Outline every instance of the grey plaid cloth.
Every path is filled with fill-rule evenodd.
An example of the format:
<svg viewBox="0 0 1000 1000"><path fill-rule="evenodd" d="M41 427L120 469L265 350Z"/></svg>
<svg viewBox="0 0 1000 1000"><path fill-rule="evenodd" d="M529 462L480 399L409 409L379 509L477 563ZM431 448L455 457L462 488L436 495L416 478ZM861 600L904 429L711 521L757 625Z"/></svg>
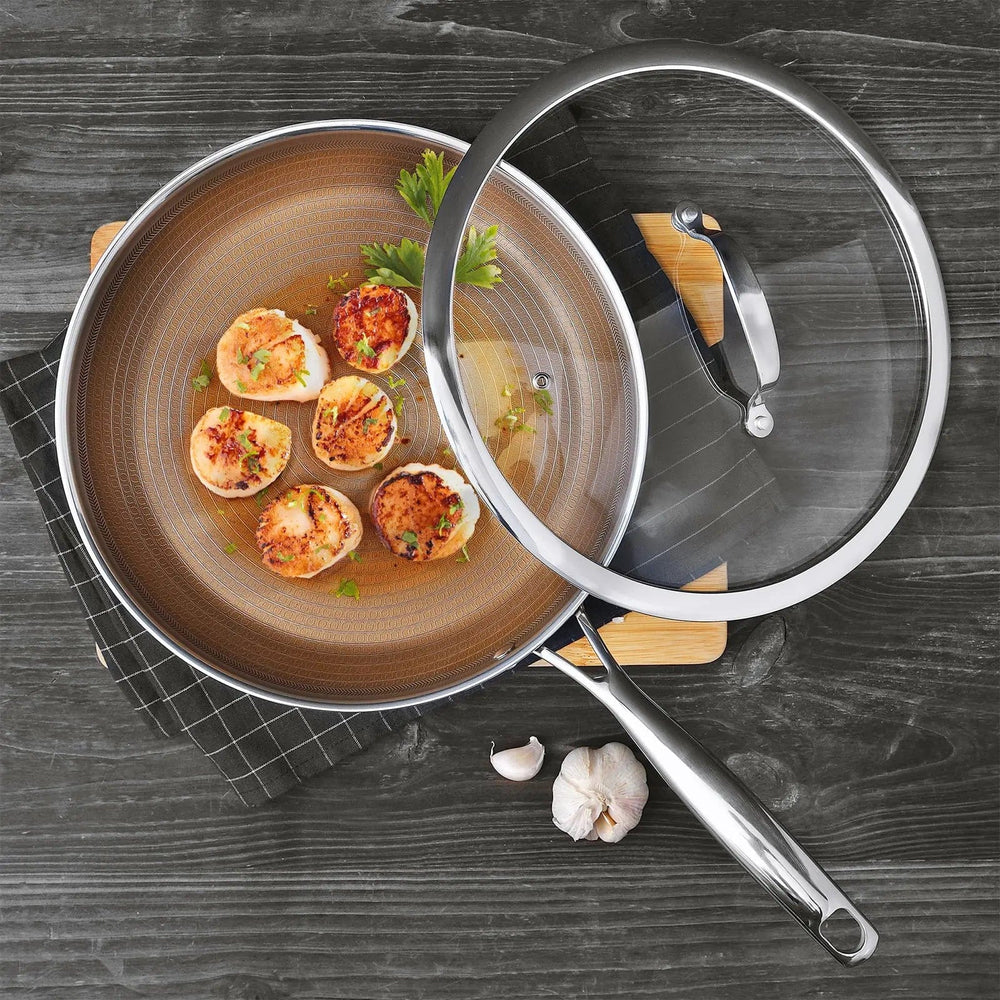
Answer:
<svg viewBox="0 0 1000 1000"><path fill-rule="evenodd" d="M0 403L44 514L47 530L110 674L136 710L160 735L187 735L214 764L246 805L262 804L416 718L435 705L381 712L345 714L292 708L241 693L196 671L150 636L128 615L91 563L71 517L59 474L54 437L54 400L62 334L41 351L0 362ZM701 369L697 353L690 345L690 321L670 283L647 250L630 216L612 188L597 175L570 117L553 115L512 160L565 203L603 251L638 320L677 312L678 324L667 339L674 344L669 379L678 378L678 367ZM737 504L743 531L749 535L772 510L773 480L755 457L730 416L721 431L692 420L677 439L681 469L688 465L713 481L715 462L743 466L743 478L700 493L697 502L674 512L671 530L682 542L670 545L667 576L682 583L713 567L724 557L692 520L699 520L710 527ZM700 390L692 396L668 394L683 410L668 419L685 421L691 411L712 406ZM658 541L652 552L635 547L619 567L625 571L653 557L663 561L665 548ZM622 611L600 601L588 601L588 613L600 625ZM549 642L556 649L580 636L574 621L562 627ZM710 464L689 461L699 454ZM679 490L690 489L682 479Z"/></svg>

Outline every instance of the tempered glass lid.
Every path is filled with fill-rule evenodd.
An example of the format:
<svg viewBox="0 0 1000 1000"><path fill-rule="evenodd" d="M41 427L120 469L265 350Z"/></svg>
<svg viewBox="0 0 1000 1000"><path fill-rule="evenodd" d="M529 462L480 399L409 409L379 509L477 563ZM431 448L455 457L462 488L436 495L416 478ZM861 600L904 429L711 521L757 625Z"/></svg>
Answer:
<svg viewBox="0 0 1000 1000"><path fill-rule="evenodd" d="M895 525L920 483L941 427L948 376L947 313L937 264L919 213L886 161L846 114L799 80L758 60L726 50L686 43L646 43L584 57L555 72L510 104L485 128L457 169L434 224L424 272L424 341L434 399L459 462L500 519L533 554L578 587L616 604L666 617L702 620L745 617L778 609L820 591L862 561ZM584 228L592 255L611 271L635 320L646 371L648 436L638 498L624 538L609 567L585 556L555 524L552 505L541 510L521 484L526 464L547 476L564 475L577 432L570 415L581 403L612 412L621 405L621 385L581 379L579 364L565 364L594 348L587 326L572 321L573 302L559 305L570 318L557 335L528 342L514 326L503 333L509 370L495 387L473 384L468 363L454 348L454 263L467 238L468 217L483 184L502 156L540 182ZM683 593L680 587L724 566L726 593ZM604 443L598 438L585 455L575 446L572 462L596 462ZM501 219L498 262L503 268L506 240Z"/></svg>

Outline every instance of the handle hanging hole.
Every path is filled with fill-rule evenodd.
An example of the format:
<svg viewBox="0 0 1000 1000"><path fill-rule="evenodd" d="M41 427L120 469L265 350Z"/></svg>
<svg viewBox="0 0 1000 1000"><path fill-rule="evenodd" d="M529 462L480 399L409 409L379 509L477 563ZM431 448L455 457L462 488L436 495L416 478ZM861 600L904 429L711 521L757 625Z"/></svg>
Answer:
<svg viewBox="0 0 1000 1000"><path fill-rule="evenodd" d="M830 944L839 951L845 954L852 954L858 950L864 942L865 934L863 929L852 914L843 908L839 908L822 921L819 928L820 935Z"/></svg>

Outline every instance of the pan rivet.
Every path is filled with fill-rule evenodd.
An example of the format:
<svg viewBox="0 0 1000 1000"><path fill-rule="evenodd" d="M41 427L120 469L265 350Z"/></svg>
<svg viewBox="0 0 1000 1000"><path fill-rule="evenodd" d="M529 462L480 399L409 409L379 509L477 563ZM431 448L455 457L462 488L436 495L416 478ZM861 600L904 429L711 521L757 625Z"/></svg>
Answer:
<svg viewBox="0 0 1000 1000"><path fill-rule="evenodd" d="M534 388L539 390L547 388L551 382L551 377L549 374L542 372L538 372L532 377L531 381Z"/></svg>
<svg viewBox="0 0 1000 1000"><path fill-rule="evenodd" d="M497 651L493 654L493 658L498 661L503 659L511 653L515 647L513 643L511 645Z"/></svg>

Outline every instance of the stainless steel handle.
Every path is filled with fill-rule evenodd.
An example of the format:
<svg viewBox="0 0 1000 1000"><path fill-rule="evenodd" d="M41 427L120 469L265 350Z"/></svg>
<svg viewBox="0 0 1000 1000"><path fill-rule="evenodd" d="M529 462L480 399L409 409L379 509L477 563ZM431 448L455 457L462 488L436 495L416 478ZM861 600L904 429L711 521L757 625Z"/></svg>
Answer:
<svg viewBox="0 0 1000 1000"><path fill-rule="evenodd" d="M855 966L873 955L879 939L876 930L851 901L738 779L639 689L624 672L582 610L576 617L604 667L603 673L595 676L547 648L538 649L538 655L586 688L609 709L657 771L705 827L760 884L836 959L846 966ZM828 920L846 913L857 925L859 940L853 950L838 946L829 936Z"/></svg>
<svg viewBox="0 0 1000 1000"><path fill-rule="evenodd" d="M690 237L709 244L715 251L722 272L727 316L733 316L741 329L752 358L756 379L756 387L746 392L730 374L724 354L725 346L718 343L709 349L717 362L713 375L721 391L735 399L744 408L744 428L754 437L766 437L774 427L773 418L764 401L763 393L777 382L780 372L780 359L774 325L764 294L748 261L736 243L726 233L705 229L702 211L691 202L683 202L674 209L671 217L674 228Z"/></svg>

